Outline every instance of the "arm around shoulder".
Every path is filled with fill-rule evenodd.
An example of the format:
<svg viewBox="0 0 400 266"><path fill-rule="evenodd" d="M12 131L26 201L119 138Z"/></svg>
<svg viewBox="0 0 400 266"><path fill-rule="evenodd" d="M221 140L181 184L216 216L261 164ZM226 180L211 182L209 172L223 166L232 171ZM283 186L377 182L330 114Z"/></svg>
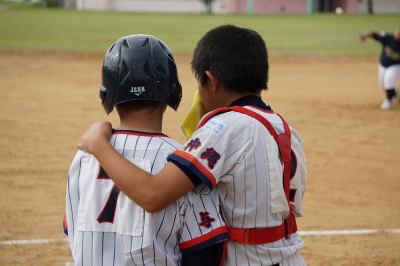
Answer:
<svg viewBox="0 0 400 266"><path fill-rule="evenodd" d="M187 193L195 187L190 180L178 167L169 162L157 175L153 175L143 170L126 159L113 148L109 142L103 139L96 140L96 148L91 149L92 153L99 162L102 167L107 173L122 192L146 211L152 213L160 211Z"/></svg>
<svg viewBox="0 0 400 266"><path fill-rule="evenodd" d="M121 190L125 194L132 200L146 211L151 213L160 211L187 193L195 187L190 180L178 167L169 162L157 175L153 175L143 170L126 159L113 148L109 142L112 131L110 122L103 122L92 125L82 138L82 143L77 147L93 154L99 162L102 167Z"/></svg>
<svg viewBox="0 0 400 266"><path fill-rule="evenodd" d="M194 188L193 184L187 176L176 166L172 163L168 163L158 174L153 175L143 170L120 155L110 144L100 149L94 155L103 168L122 192L146 211L150 213L161 211Z"/></svg>

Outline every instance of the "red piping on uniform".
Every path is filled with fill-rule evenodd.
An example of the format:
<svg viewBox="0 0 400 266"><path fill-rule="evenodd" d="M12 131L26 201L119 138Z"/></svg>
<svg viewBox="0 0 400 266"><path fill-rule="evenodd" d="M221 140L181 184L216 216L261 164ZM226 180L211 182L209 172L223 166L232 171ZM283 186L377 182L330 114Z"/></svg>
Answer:
<svg viewBox="0 0 400 266"><path fill-rule="evenodd" d="M212 231L201 236L185 242L181 243L179 243L180 248L183 249L189 248L196 245L200 244L217 235L228 232L227 227L223 226L225 227L220 227Z"/></svg>
<svg viewBox="0 0 400 266"><path fill-rule="evenodd" d="M275 114L275 112L271 111L263 110L265 109L258 108L254 106L251 105L247 107L253 108L265 113Z"/></svg>
<svg viewBox="0 0 400 266"><path fill-rule="evenodd" d="M113 134L118 134L135 135L139 136L156 137L166 137L170 138L169 137L161 133L142 133L138 132L124 131L115 131L111 134L115 135Z"/></svg>
<svg viewBox="0 0 400 266"><path fill-rule="evenodd" d="M216 183L215 177L211 174L211 172L206 169L200 162L196 160L196 158L189 154L185 152L180 150L176 150L176 151L172 153L174 154L185 159L190 162L200 171L209 179L212 184L213 187L215 187Z"/></svg>

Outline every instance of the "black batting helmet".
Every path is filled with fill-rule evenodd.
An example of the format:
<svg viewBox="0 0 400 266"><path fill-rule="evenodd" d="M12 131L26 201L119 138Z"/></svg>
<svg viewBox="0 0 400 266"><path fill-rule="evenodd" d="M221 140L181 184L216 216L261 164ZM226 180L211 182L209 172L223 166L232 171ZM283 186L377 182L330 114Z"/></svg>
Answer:
<svg viewBox="0 0 400 266"><path fill-rule="evenodd" d="M135 100L152 100L162 102L168 105L176 111L182 98L182 88L178 78L176 65L174 59L170 50L165 43L153 36L147 35L129 35L121 38L114 43L107 51L104 58L102 69L102 84L100 87L100 97L104 108L108 115L112 111L114 106L123 102Z"/></svg>

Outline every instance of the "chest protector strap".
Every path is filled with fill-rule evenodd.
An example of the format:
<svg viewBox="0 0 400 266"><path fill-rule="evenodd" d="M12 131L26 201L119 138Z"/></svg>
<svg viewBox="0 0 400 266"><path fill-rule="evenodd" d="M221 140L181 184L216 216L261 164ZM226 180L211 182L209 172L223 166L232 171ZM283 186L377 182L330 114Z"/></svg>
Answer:
<svg viewBox="0 0 400 266"><path fill-rule="evenodd" d="M289 199L290 193L291 165L291 132L288 125L278 113L283 122L285 133L277 134L275 130L268 120L259 114L246 108L238 106L234 106L230 107L219 108L207 114L201 121L197 128L201 127L212 117L220 113L234 111L248 115L256 119L266 127L277 143L284 166L283 179L283 185L286 198L289 208L289 215L280 226L259 229L259 228L252 229L232 228L228 228L228 232L230 237L229 241L241 243L256 244L262 244L274 242L284 237L289 238L292 233L297 231L297 226L294 214L295 206L291 204Z"/></svg>

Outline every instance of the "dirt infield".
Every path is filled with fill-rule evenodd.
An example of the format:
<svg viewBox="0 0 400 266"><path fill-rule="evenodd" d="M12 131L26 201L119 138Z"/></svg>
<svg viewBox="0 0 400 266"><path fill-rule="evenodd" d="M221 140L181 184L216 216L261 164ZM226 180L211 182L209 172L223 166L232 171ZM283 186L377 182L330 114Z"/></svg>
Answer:
<svg viewBox="0 0 400 266"><path fill-rule="evenodd" d="M385 95L378 89L377 72L377 57L359 57L355 58L329 57L271 56L269 91L263 94L264 100L301 134L305 145L308 174L308 180L304 206L305 217L297 220L301 231L351 230L374 229L400 229L400 103L395 103L394 109L385 112L378 108ZM117 126L116 112L107 116L102 108L98 95L103 54L39 52L0 51L0 124L1 128L0 151L0 176L2 183L0 187L0 243L10 240L65 239L62 229L67 173L81 136L91 123L108 119ZM303 235L306 245L302 252L309 266L370 265L400 265L400 234L383 232L375 234L355 235ZM41 244L0 245L0 265L19 265L62 266L72 260L67 242L59 241L53 243ZM177 113L168 109L163 131L172 138L184 141L178 125L191 103L191 98L197 86L190 72L190 55L176 55L180 78L184 89L184 98Z"/></svg>

